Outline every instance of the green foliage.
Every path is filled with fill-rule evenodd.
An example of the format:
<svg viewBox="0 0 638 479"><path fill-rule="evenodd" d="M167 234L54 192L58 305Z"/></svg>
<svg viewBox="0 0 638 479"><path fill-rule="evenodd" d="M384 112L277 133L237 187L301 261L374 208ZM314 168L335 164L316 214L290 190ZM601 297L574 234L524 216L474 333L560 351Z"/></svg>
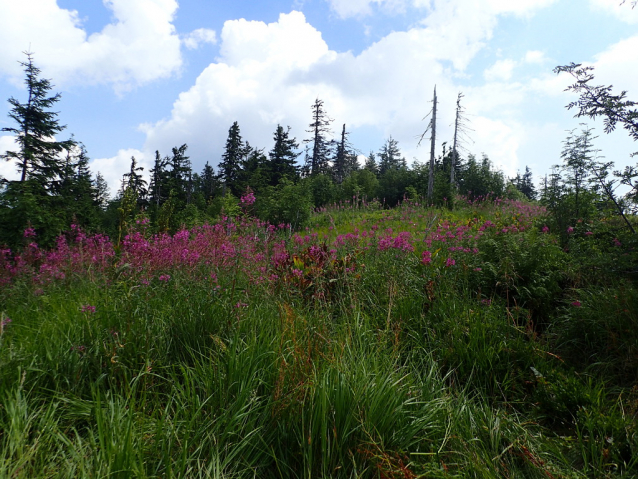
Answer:
<svg viewBox="0 0 638 479"><path fill-rule="evenodd" d="M220 215L229 217L230 218L235 218L241 214L241 209L239 205L239 200L233 195L229 191L225 196L220 198Z"/></svg>
<svg viewBox="0 0 638 479"><path fill-rule="evenodd" d="M306 180L301 184L306 184L312 196L314 206L318 208L331 203L336 200L336 189L334 184L329 176L324 174L318 174Z"/></svg>
<svg viewBox="0 0 638 479"><path fill-rule="evenodd" d="M247 153L247 146L242 139L237 121L235 121L229 130L225 148L221 161L218 166L219 174L219 178L232 194L237 195L241 194L242 187L239 182L241 171L242 162Z"/></svg>
<svg viewBox="0 0 638 479"><path fill-rule="evenodd" d="M54 212L51 198L36 180L28 180L24 182L10 182L0 194L0 243L14 248L18 248L23 245L23 232L29 227L34 228L40 244L44 246L52 246L57 235L64 229L65 225L58 212Z"/></svg>
<svg viewBox="0 0 638 479"><path fill-rule="evenodd" d="M503 173L492 169L492 165L488 157L484 156L480 162L471 154L458 177L459 189L459 193L466 196L471 199L478 198L484 198L488 196L494 198L503 196L505 191L505 183Z"/></svg>
<svg viewBox="0 0 638 479"><path fill-rule="evenodd" d="M408 187L414 185L417 176L411 170L405 169L391 169L379 177L379 186L378 191L379 199L384 201L385 205L394 206L404 199Z"/></svg>
<svg viewBox="0 0 638 479"><path fill-rule="evenodd" d="M537 195L533 180L532 174L530 169L527 165L525 168L525 173L521 176L518 172L515 178L511 179L511 183L523 196L529 200L535 200Z"/></svg>
<svg viewBox="0 0 638 479"><path fill-rule="evenodd" d="M295 139L290 137L290 126L285 131L282 126L278 125L273 138L275 142L273 149L269 153L269 161L267 166L269 177L268 185L273 186L278 185L284 178L292 181L296 179L297 175L297 171L295 161L299 154L294 152L299 146ZM257 185L251 184L253 187Z"/></svg>
<svg viewBox="0 0 638 479"><path fill-rule="evenodd" d="M370 200L376 197L379 185L379 182L374 173L367 169L362 169L353 172L345 179L342 185L343 199L351 199L352 197L356 197Z"/></svg>
<svg viewBox="0 0 638 479"><path fill-rule="evenodd" d="M503 234L478 242L482 266L480 274L470 276L470 283L474 289L489 298L498 295L506 302L507 306L516 310L524 308L525 314L517 315L517 320L521 326L545 328L550 321L551 314L555 309L558 301L562 298L563 289L567 281L567 256L549 235L539 235L537 231L530 231L524 236L516 237Z"/></svg>
<svg viewBox="0 0 638 479"><path fill-rule="evenodd" d="M372 210L360 205L323 212L311 220L334 227L330 237L307 244L301 235L284 244L289 257L275 268L279 283L255 280L256 258L245 239L263 236L267 256L289 235L256 228L246 235L236 226L223 229L223 239L242 248L228 263L175 266L148 275L118 260L106 272L83 271L43 284L20 279L0 289L0 433L0 476L15 477L332 477L336 478L421 477L633 477L638 469L636 434L638 398L632 388L636 374L635 325L638 296L630 280L602 287L592 282L572 290L564 280L589 281L579 272L578 243L592 240L602 252L607 238L602 227L589 236L572 236L569 254L554 243L555 236L531 230L502 232L505 225L522 224L521 216L529 205L500 206L495 202L452 211L405 203L395 210ZM494 224L476 242L479 253L433 251L431 263L423 263L417 231L484 225L488 219ZM288 182L257 196L257 211L278 213L303 203L309 216L313 204L306 186ZM333 245L332 241L356 230L410 232L414 249L378 249L379 237L368 244ZM546 319L547 329L532 327L536 317ZM185 207L195 223L197 207ZM445 264L448 254L457 257L457 264Z"/></svg>
<svg viewBox="0 0 638 479"><path fill-rule="evenodd" d="M310 217L313 206L313 201L309 191L304 184L296 184L289 182L283 182L276 188L270 188L264 191L257 201L257 209L259 217L275 225L285 224L290 225L295 229L299 229L307 223Z"/></svg>

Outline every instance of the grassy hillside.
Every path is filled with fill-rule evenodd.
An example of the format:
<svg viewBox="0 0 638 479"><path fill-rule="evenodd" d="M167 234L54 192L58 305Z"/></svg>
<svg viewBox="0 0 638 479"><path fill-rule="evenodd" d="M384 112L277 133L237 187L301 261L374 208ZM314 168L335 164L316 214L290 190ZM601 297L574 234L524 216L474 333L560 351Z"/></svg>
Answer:
<svg viewBox="0 0 638 479"><path fill-rule="evenodd" d="M119 246L102 236L88 236L76 228L60 239L55 250L41 251L31 231L26 231L23 253L0 252L0 477L24 478L43 477L395 478L512 477L530 478L631 477L638 475L638 292L631 277L636 265L635 250L612 220L573 224L568 232L556 231L543 209L523 202L468 203L455 210L429 208L407 202L392 211L369 205L344 204L316 213L308 230L296 233L246 217L163 236L149 237L142 218Z"/></svg>

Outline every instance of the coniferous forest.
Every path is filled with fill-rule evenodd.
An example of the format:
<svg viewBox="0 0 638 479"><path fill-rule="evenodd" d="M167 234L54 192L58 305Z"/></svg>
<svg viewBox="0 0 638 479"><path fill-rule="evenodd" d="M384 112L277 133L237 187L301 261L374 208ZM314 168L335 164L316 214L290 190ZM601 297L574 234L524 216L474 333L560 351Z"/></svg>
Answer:
<svg viewBox="0 0 638 479"><path fill-rule="evenodd" d="M104 477L331 478L510 477L543 478L636 477L638 473L638 307L637 166L620 170L597 154L594 131L584 124L567 135L555 167L535 183L530 168L509 179L484 156L477 158L464 147L470 130L459 93L454 137L436 150L437 95L421 142L431 144L430 162L409 164L395 138L384 139L379 150L363 154L349 140L348 124L334 125L322 98L308 106L308 129L300 133L278 124L269 145L250 145L237 121L230 125L222 156L195 170L186 143L156 154L151 171L145 171L133 156L114 197L101 174L89 170L89 151L60 124L55 108L60 98L28 53L24 66L26 99L9 98L12 126L2 129L17 137L17 148L1 155L18 166L19 180L1 180L0 206L0 477ZM572 77L579 100L566 106L580 119L603 117L606 134L618 127L638 140L637 104L606 86L596 86L593 68L574 64L557 67L554 73Z"/></svg>

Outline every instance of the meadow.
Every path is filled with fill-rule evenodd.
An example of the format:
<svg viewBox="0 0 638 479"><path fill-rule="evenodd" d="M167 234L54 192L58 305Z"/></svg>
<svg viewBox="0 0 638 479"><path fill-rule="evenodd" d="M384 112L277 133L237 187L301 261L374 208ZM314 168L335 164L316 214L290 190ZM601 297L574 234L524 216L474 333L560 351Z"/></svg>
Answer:
<svg viewBox="0 0 638 479"><path fill-rule="evenodd" d="M119 245L104 235L90 235L75 226L51 250L41 250L33 230L26 229L21 253L0 250L0 477L183 478L581 478L638 476L638 293L635 282L636 250L614 217L576 223L559 232L546 211L536 204L510 200L458 201L454 209L428 207L408 200L393 210L355 200L315 211L305 231L264 223L246 214L170 234L151 234L144 216L131 225Z"/></svg>

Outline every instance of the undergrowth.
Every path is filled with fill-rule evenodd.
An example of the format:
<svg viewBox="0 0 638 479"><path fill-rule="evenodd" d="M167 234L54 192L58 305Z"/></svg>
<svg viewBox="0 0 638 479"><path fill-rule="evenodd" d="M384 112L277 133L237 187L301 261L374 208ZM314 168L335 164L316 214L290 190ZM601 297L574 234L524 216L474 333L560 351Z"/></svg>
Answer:
<svg viewBox="0 0 638 479"><path fill-rule="evenodd" d="M638 296L631 275L636 255L628 240L605 234L605 225L578 229L565 248L547 227L543 209L519 202L474 203L453 211L406 202L395 210L335 208L315 213L312 229L295 234L248 219L152 238L143 230L131 231L117 252L106 238L87 237L76 230L60 240L55 250L41 251L32 239L19 255L3 250L0 301L0 477L22 478L45 477L390 478L515 477L536 478L633 477L638 473L638 336Z"/></svg>

